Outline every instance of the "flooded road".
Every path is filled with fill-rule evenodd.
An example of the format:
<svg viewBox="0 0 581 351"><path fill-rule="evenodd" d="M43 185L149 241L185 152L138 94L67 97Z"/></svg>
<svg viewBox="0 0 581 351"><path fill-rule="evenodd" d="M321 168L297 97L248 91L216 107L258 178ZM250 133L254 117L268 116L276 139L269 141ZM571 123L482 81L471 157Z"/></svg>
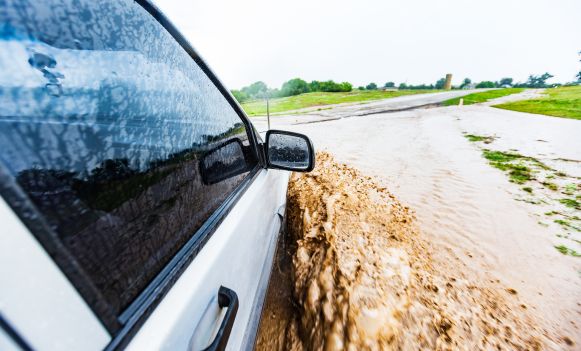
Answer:
<svg viewBox="0 0 581 351"><path fill-rule="evenodd" d="M430 265L438 267L429 278L444 283L451 277L460 278L466 285L464 291L472 291L466 286L478 286L478 296L446 302L451 320L456 321L462 316L471 316L469 299L520 306L521 310L510 307L500 309L507 313L516 313L515 318L502 313L499 323L509 323L513 331L524 320L534 338L548 349L578 349L581 319L581 258L561 254L554 246L565 245L581 253L576 229L563 228L544 215L550 207L556 212L566 211L549 201L536 203L528 198L540 197L543 193L535 188L533 196L523 192L522 185L511 183L503 172L490 166L482 154L484 148L515 152L538 159L559 174L568 174L561 181L578 183L581 175L581 125L579 121L519 113L482 106L424 109L351 118L312 124L293 124L273 122L273 128L288 129L305 133L312 138L318 150L326 150L339 161L355 167L362 173L373 177L374 184L387 189L416 215L419 242L427 245ZM463 344L476 346L479 338L460 332L459 343L450 348L463 348ZM493 136L491 144L473 143L466 139L465 134ZM396 255L400 261L412 262L421 253L407 248L407 256ZM397 333L414 333L403 323ZM568 217L576 217L580 211L569 209ZM518 340L531 347L526 338ZM300 340L313 342L303 335ZM436 344L425 344L430 350ZM350 216L348 211L338 217ZM534 333L537 327L543 332ZM300 270L295 261L294 269Z"/></svg>

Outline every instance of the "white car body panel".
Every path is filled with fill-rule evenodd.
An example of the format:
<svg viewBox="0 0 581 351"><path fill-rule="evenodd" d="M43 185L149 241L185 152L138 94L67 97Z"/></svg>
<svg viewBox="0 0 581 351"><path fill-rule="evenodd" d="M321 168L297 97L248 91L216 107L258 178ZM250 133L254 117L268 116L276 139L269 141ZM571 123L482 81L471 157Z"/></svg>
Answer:
<svg viewBox="0 0 581 351"><path fill-rule="evenodd" d="M201 350L210 344L222 320L225 310L218 307L217 298L218 289L222 285L235 291L239 300L239 307L227 346L228 350L251 349L255 330L250 330L258 321L282 219L281 212L286 202L286 193L290 172L261 169L202 249L182 274L127 346L127 350ZM8 321L35 350L102 350L111 340L110 336L73 286L7 204L0 197L0 217L4 226L0 251L0 285L11 289L0 289L0 310ZM0 344L15 346L4 333Z"/></svg>
<svg viewBox="0 0 581 351"><path fill-rule="evenodd" d="M235 291L239 300L239 306L235 321L227 345L228 350L240 350L253 312L255 297L259 289L259 283L265 264L270 269L272 254L281 223L278 209L285 204L287 186L290 173L285 171L262 169L202 249L163 299L128 345L127 350L197 350L210 344L223 315L217 305L217 293L221 285Z"/></svg>
<svg viewBox="0 0 581 351"><path fill-rule="evenodd" d="M0 243L0 291L0 311L4 317L33 348L39 350L102 350L111 340L110 336L77 291L4 200L0 196L0 217L2 225L2 233Z"/></svg>

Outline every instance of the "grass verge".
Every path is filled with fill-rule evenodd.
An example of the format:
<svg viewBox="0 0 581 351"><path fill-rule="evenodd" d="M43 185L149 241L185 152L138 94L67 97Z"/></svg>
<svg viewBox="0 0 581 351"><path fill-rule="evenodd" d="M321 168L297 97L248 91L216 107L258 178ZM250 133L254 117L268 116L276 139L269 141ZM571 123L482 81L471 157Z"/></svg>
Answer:
<svg viewBox="0 0 581 351"><path fill-rule="evenodd" d="M506 103L492 106L499 108L516 111L547 115L551 116L575 119L581 120L581 86L574 86L572 87L563 87L547 89L545 91L547 95L541 98L529 100L525 100Z"/></svg>
<svg viewBox="0 0 581 351"><path fill-rule="evenodd" d="M306 93L294 96L273 99L269 101L270 109L270 113L278 113L310 107L321 106L343 103L354 102L362 102L392 98L400 96L437 92L440 90L400 90L396 91L363 91L341 92L322 92ZM266 102L262 100L247 101L241 105L248 116L266 115Z"/></svg>
<svg viewBox="0 0 581 351"><path fill-rule="evenodd" d="M459 105L460 98L464 99L463 104L468 105L477 103L486 102L486 101L504 96L522 92L525 89L521 88L507 88L503 89L499 89L491 90L475 93L470 94L463 97L459 97L444 101L443 105L447 106L454 105Z"/></svg>

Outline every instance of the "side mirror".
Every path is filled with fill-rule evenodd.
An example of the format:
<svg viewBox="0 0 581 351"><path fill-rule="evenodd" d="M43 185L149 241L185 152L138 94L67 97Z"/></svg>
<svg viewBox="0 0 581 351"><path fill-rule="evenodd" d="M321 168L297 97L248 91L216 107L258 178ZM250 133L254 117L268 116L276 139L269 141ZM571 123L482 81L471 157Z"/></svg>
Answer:
<svg viewBox="0 0 581 351"><path fill-rule="evenodd" d="M277 130L269 130L266 135L266 151L267 167L270 168L287 170L299 172L308 172L314 169L315 159L314 149L312 143L308 137L302 134Z"/></svg>

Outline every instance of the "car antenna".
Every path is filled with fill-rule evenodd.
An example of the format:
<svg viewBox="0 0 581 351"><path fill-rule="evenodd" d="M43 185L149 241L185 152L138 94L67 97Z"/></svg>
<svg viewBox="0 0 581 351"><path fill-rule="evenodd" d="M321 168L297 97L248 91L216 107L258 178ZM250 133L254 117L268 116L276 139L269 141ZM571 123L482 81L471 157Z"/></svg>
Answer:
<svg viewBox="0 0 581 351"><path fill-rule="evenodd" d="M266 97L266 101L267 115L267 119L268 129L266 130L270 130L270 121L269 104L269 96L268 90L265 95Z"/></svg>

